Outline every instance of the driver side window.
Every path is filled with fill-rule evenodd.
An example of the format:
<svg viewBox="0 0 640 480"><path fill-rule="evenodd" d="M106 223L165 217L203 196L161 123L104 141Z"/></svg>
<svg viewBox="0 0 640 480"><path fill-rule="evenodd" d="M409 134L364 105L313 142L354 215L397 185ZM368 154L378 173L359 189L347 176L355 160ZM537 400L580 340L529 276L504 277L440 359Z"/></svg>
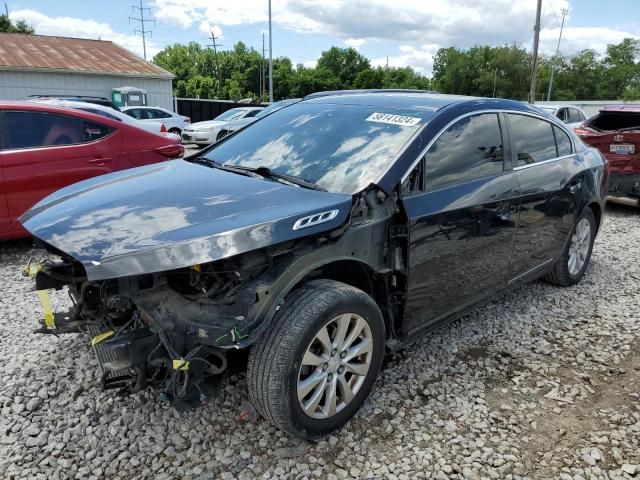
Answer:
<svg viewBox="0 0 640 480"><path fill-rule="evenodd" d="M408 194L418 191L434 191L458 183L463 183L477 179L502 173L504 156L501 124L497 113L485 113L462 118L448 128L436 139L422 159L402 185L402 192Z"/></svg>

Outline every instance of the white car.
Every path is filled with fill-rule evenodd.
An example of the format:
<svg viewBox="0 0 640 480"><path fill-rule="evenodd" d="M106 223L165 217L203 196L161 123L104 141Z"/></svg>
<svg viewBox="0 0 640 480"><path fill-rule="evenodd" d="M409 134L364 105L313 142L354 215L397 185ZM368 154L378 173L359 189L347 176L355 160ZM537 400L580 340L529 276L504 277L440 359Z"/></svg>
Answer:
<svg viewBox="0 0 640 480"><path fill-rule="evenodd" d="M30 102L51 104L85 111L123 122L154 133L167 133L167 128L162 122L145 122L139 121L128 115L112 108L92 103L52 99L43 99L41 100L30 100Z"/></svg>
<svg viewBox="0 0 640 480"><path fill-rule="evenodd" d="M121 110L135 119L144 122L160 122L164 124L170 134L171 133L181 135L183 129L191 123L190 117L180 115L169 110L160 107L140 106L123 107Z"/></svg>
<svg viewBox="0 0 640 480"><path fill-rule="evenodd" d="M572 128L578 127L580 125L587 119L586 114L580 108L570 105L537 105L538 107L556 117L568 126Z"/></svg>
<svg viewBox="0 0 640 480"><path fill-rule="evenodd" d="M200 148L216 141L223 137L228 133L223 128L231 122L242 119L255 117L265 107L241 107L228 110L218 116L212 120L195 123L184 129L182 133L182 143L196 143Z"/></svg>

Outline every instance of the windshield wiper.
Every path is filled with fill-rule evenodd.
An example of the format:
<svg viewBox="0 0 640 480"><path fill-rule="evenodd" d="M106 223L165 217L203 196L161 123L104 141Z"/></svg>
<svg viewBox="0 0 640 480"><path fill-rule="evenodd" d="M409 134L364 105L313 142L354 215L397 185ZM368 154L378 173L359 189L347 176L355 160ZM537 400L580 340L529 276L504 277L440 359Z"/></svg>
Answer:
<svg viewBox="0 0 640 480"><path fill-rule="evenodd" d="M253 167L230 165L225 164L224 167L226 167L253 173L263 177L282 181L282 183L287 183L304 188L326 192L326 189L314 183L295 176L276 172L267 167L262 166L258 167Z"/></svg>
<svg viewBox="0 0 640 480"><path fill-rule="evenodd" d="M228 165L224 165L212 159L207 158L202 156L191 158L187 160L194 163L195 163L222 170L246 176L264 178L264 176L258 173L254 172L244 169Z"/></svg>

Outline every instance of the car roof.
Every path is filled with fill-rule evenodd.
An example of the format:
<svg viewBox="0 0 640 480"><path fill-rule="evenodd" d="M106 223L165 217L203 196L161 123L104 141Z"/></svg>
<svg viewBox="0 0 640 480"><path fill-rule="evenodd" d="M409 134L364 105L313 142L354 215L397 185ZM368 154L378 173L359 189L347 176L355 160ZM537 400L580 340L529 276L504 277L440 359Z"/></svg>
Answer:
<svg viewBox="0 0 640 480"><path fill-rule="evenodd" d="M620 104L616 105L611 105L601 108L599 112L640 112L640 104Z"/></svg>
<svg viewBox="0 0 640 480"><path fill-rule="evenodd" d="M472 110L493 109L506 109L533 112L538 113L539 111L536 107L519 101L502 99L443 94L422 90L381 89L383 90L354 90L322 92L306 96L300 103L335 104L373 106L434 112L453 105L465 106Z"/></svg>
<svg viewBox="0 0 640 480"><path fill-rule="evenodd" d="M92 108L96 105L84 102L57 101L53 102L45 101L37 99L22 101L0 101L0 110L27 110L54 113L58 113L68 115L70 114L79 117L96 121L105 119L113 122L117 122L107 117L84 110L75 108L67 104L74 103L88 108ZM105 107L110 114L113 114L113 109ZM122 113L117 111L115 113Z"/></svg>

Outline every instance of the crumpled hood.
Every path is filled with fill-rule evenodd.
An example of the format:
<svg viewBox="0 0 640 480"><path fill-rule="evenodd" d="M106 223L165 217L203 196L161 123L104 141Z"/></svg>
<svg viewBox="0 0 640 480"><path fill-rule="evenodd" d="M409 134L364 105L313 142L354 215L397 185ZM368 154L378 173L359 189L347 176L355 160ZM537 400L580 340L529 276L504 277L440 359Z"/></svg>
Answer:
<svg viewBox="0 0 640 480"><path fill-rule="evenodd" d="M335 228L345 222L351 209L352 196L304 189L227 172L179 160L114 173L84 181L65 188L45 198L22 216L19 220L30 233L78 260L84 265L89 281L163 271L211 261ZM338 209L334 219L303 228L293 229L294 223L302 217Z"/></svg>

